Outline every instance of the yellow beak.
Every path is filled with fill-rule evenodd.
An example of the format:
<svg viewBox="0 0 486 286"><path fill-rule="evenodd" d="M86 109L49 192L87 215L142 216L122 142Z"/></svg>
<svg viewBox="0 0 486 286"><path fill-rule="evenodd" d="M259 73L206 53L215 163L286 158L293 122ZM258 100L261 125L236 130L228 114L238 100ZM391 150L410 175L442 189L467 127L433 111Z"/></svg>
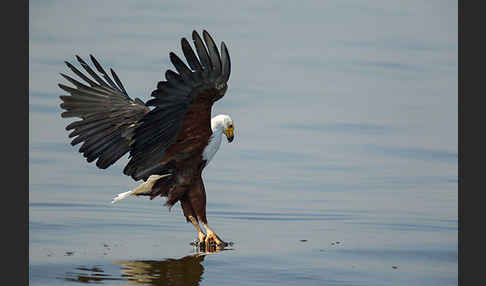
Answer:
<svg viewBox="0 0 486 286"><path fill-rule="evenodd" d="M234 138L234 127L230 127L226 129L225 134L227 138L228 142L232 142Z"/></svg>

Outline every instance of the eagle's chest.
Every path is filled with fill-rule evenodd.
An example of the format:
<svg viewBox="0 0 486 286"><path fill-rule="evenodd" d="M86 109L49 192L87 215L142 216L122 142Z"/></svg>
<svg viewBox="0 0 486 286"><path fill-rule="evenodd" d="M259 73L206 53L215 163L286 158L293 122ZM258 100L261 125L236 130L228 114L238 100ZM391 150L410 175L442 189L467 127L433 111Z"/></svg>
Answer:
<svg viewBox="0 0 486 286"><path fill-rule="evenodd" d="M214 130L213 129L213 133L211 136L207 146L204 148L203 155L203 160L206 161L206 166L210 162L218 150L221 144L222 136L222 130L218 129Z"/></svg>

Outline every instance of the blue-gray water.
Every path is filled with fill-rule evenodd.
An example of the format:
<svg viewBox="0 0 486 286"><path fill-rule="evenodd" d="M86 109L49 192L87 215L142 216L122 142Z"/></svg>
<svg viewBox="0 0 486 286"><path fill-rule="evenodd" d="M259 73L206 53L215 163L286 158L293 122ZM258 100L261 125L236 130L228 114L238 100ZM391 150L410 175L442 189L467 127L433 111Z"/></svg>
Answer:
<svg viewBox="0 0 486 286"><path fill-rule="evenodd" d="M29 276L31 285L74 285L85 282L113 285L280 285L458 285L457 135L457 90L458 84L457 1L206 1L202 2L144 1L30 1L29 16L29 105ZM180 37L189 37L193 29L207 29L217 42L226 41L232 60L232 72L226 96L213 107L213 114L229 113L235 122L236 140L230 144L225 143L203 174L208 195L208 222L223 239L235 242L230 250L198 257L189 243L197 237L192 226L186 223L179 204L168 212L161 199L130 198L112 206L111 197L138 185L122 173L127 157L105 171L86 162L69 141L64 127L72 121L60 118L58 83L67 83L58 73L69 73L63 60L75 61L74 54L87 58L92 53L107 67L116 70L131 97L141 97L145 102L169 65L168 54L172 50L181 55Z"/></svg>

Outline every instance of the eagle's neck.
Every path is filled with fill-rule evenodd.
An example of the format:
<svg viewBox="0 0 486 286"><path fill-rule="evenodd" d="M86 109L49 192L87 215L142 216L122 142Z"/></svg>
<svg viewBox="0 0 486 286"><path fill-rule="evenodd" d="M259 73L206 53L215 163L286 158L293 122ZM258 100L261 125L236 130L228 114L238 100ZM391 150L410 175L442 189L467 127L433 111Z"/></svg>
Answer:
<svg viewBox="0 0 486 286"><path fill-rule="evenodd" d="M219 117L221 116L217 116L213 118L212 117L211 124L212 134L208 143L208 144L204 150L203 155L203 160L207 161L206 162L206 166L210 162L218 150L220 146L222 141L222 137L224 129L223 124L222 118Z"/></svg>

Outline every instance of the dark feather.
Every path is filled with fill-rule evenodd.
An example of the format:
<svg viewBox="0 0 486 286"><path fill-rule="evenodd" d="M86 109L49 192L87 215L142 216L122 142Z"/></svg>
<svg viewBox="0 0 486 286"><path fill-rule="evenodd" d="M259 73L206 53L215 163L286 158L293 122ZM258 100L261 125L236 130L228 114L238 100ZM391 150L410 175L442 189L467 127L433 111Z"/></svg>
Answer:
<svg viewBox="0 0 486 286"><path fill-rule="evenodd" d="M89 89L89 87L74 79L62 73L60 73L62 76L73 84L78 88L87 89Z"/></svg>
<svg viewBox="0 0 486 286"><path fill-rule="evenodd" d="M66 61L65 60L65 64L77 75L82 79L92 86L96 86L97 84L82 73L70 63Z"/></svg>
<svg viewBox="0 0 486 286"><path fill-rule="evenodd" d="M197 71L202 71L202 68L200 63L196 55L195 54L186 38L182 38L181 43L182 49L185 57L188 63L192 70Z"/></svg>
<svg viewBox="0 0 486 286"><path fill-rule="evenodd" d="M109 87L107 83L96 74L91 68L82 58L77 55L76 56L77 59L83 67L92 77L92 78L96 80L100 86Z"/></svg>
<svg viewBox="0 0 486 286"><path fill-rule="evenodd" d="M211 60L213 72L216 76L221 74L221 62L219 53L214 41L208 33L208 32L204 30L203 33L203 37L209 52L209 55Z"/></svg>
<svg viewBox="0 0 486 286"><path fill-rule="evenodd" d="M104 120L106 121L96 121L90 124L80 125L82 126L78 127L70 133L68 137L71 138L77 136L81 134L88 134L92 132L97 132L98 130L102 130L102 128L108 128L111 126L111 122L108 120Z"/></svg>
<svg viewBox="0 0 486 286"><path fill-rule="evenodd" d="M205 71L210 70L212 65L207 51L202 40L201 39L199 35L196 31L193 31L192 35L195 47L202 66Z"/></svg>
<svg viewBox="0 0 486 286"><path fill-rule="evenodd" d="M223 82L227 82L229 79L231 70L231 66L229 54L226 46L224 42L222 42L221 45L221 52L222 72L222 76Z"/></svg>
<svg viewBox="0 0 486 286"><path fill-rule="evenodd" d="M69 63L65 62L70 69L90 86L84 84L62 73L63 77L75 86L74 88L59 83L59 87L70 94L60 96L62 102L60 106L66 111L61 114L62 117L78 117L83 119L70 123L65 130L72 130L69 135L72 145L82 144L79 150L89 163L99 158L97 166L101 168L107 168L129 151L129 138L121 135L127 133L150 109L139 99L133 100L128 97L123 86L113 71L114 79L113 81L95 58L91 55L90 57L97 70L102 74L105 79L100 78L88 64L77 55L77 59L93 80Z"/></svg>
<svg viewBox="0 0 486 286"><path fill-rule="evenodd" d="M96 90L92 88L86 89L76 89L66 86L62 84L58 84L59 87L74 96L78 95L79 96L86 100L92 99L101 100L105 101L107 99L106 96L110 94L108 93L102 93L102 90Z"/></svg>
<svg viewBox="0 0 486 286"><path fill-rule="evenodd" d="M128 99L128 95L122 83L117 75L113 69L110 69L111 72L114 79L117 84L121 89L121 91L122 89L124 96L125 94Z"/></svg>
<svg viewBox="0 0 486 286"><path fill-rule="evenodd" d="M180 76L185 83L194 86L197 84L193 79L191 70L187 67L177 55L172 52L169 55L171 61L178 72L179 72Z"/></svg>
<svg viewBox="0 0 486 286"><path fill-rule="evenodd" d="M88 162L96 161L98 168L107 168L129 151L129 161L123 172L136 180L146 180L150 175L162 172L171 172L178 168L179 164L191 164L192 168L199 168L202 153L211 135L210 121L212 104L223 96L226 90L231 68L229 54L223 42L219 52L214 41L207 31L203 31L203 38L194 30L192 34L194 50L185 38L181 39L181 47L187 63L174 53L169 53L170 60L175 67L175 71L168 69L165 73L165 79L158 82L155 90L151 92L152 99L145 104L139 99L131 100L117 74L111 69L111 77L93 55L89 55L95 69L91 68L80 56L75 57L86 72L86 75L67 61L66 65L82 80L80 81L64 74L60 74L75 87L59 84L60 88L70 94L61 96L62 117L77 117L81 119L66 126L73 145L83 143L79 149ZM151 111L147 106L155 106Z"/></svg>
<svg viewBox="0 0 486 286"><path fill-rule="evenodd" d="M116 162L119 159L128 152L129 148L129 147L128 143L124 144L113 144L110 148L110 149L102 153L96 163L97 167L104 169Z"/></svg>
<svg viewBox="0 0 486 286"><path fill-rule="evenodd" d="M93 63L99 72L102 73L104 78L113 89L119 91L120 93L124 93L123 92L111 79L93 55L90 55L90 57ZM123 94L126 95L126 93Z"/></svg>
<svg viewBox="0 0 486 286"><path fill-rule="evenodd" d="M169 85L172 87L176 88L184 92L184 96L191 92L191 88L186 84L181 76L175 72L170 69L166 71L165 76Z"/></svg>

